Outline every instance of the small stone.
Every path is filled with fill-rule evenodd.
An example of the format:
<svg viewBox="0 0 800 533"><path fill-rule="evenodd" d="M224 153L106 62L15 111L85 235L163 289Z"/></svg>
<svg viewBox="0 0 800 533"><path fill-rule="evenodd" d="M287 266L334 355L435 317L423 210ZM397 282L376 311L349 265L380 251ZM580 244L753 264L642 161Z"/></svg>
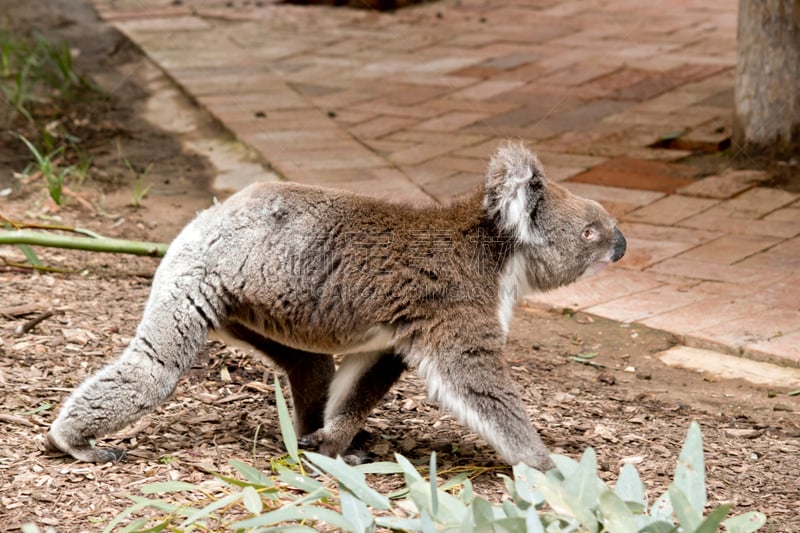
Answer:
<svg viewBox="0 0 800 533"><path fill-rule="evenodd" d="M386 455L390 452L391 448L391 443L384 441L378 443L371 448L371 452L377 456L382 456Z"/></svg>
<svg viewBox="0 0 800 533"><path fill-rule="evenodd" d="M80 345L83 346L87 344L92 340L97 339L93 334L85 330L77 328L66 328L62 330L62 334L67 343Z"/></svg>
<svg viewBox="0 0 800 533"><path fill-rule="evenodd" d="M557 393L554 397L555 402L558 403L562 403L571 401L575 399L575 395L569 393L565 393L561 392L563 393Z"/></svg>
<svg viewBox="0 0 800 533"><path fill-rule="evenodd" d="M636 371L635 367L631 366L628 366L624 368L624 372L635 373Z"/></svg>
<svg viewBox="0 0 800 533"><path fill-rule="evenodd" d="M610 385L616 385L616 380L612 373L606 372L602 372L597 376L597 380L602 383Z"/></svg>
<svg viewBox="0 0 800 533"><path fill-rule="evenodd" d="M775 404L773 407L773 411L792 412L793 412L793 410L791 406L784 404Z"/></svg>
<svg viewBox="0 0 800 533"><path fill-rule="evenodd" d="M722 431L727 435L731 437L738 438L753 439L760 436L764 433L758 430L752 429L726 428Z"/></svg>
<svg viewBox="0 0 800 533"><path fill-rule="evenodd" d="M417 441L410 436L406 436L400 443L400 448L403 452L407 453L413 450L417 447Z"/></svg>
<svg viewBox="0 0 800 533"><path fill-rule="evenodd" d="M597 424L594 428L594 434L600 437L609 442L614 443L620 442L619 441L614 434L614 430L607 426L601 424Z"/></svg>

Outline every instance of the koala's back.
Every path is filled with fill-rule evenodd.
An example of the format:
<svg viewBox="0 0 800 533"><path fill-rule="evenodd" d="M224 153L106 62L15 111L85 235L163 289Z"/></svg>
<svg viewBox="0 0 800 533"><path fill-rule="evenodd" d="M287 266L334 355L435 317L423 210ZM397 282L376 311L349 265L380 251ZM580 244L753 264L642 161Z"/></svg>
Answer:
<svg viewBox="0 0 800 533"><path fill-rule="evenodd" d="M440 209L417 209L348 193L290 184L255 184L201 213L175 240L156 277L155 284L175 285L175 275L201 279L200 288L206 285L227 299L225 307L229 317L285 344L305 349L334 352L370 341L385 326L424 321L468 298L471 305L494 305L493 272L473 271L480 224L478 195L473 202Z"/></svg>

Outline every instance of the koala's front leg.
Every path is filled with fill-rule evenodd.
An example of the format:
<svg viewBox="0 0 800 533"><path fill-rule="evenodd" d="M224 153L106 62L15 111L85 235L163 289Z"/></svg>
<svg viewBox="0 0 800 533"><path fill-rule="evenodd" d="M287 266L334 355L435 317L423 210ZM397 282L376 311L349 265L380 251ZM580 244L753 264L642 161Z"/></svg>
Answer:
<svg viewBox="0 0 800 533"><path fill-rule="evenodd" d="M521 462L543 471L553 467L548 450L528 418L518 386L510 375L508 367L498 351L477 349L461 350L450 354L420 357L419 373L426 380L429 396L455 415L460 422L466 425L483 437L508 463L513 465Z"/></svg>
<svg viewBox="0 0 800 533"><path fill-rule="evenodd" d="M333 457L344 454L368 416L402 374L407 367L402 358L392 352L374 352L376 353L353 354L347 355L338 369L331 384L328 396L328 403L325 410L325 423L323 428L301 439L301 445L309 447L318 447L320 452Z"/></svg>

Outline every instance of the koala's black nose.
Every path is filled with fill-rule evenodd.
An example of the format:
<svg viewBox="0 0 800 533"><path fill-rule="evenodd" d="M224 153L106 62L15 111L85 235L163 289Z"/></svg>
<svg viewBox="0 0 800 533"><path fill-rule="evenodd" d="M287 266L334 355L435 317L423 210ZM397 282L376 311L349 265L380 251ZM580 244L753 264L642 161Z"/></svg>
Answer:
<svg viewBox="0 0 800 533"><path fill-rule="evenodd" d="M614 235L613 252L612 261L615 262L622 258L626 250L626 240L624 236L618 228L614 228Z"/></svg>

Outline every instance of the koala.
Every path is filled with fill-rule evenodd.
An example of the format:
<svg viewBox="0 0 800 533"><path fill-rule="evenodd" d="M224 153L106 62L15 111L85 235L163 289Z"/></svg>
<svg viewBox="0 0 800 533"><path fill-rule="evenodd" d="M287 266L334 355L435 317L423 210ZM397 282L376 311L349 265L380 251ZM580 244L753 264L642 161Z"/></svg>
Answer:
<svg viewBox="0 0 800 533"><path fill-rule="evenodd" d="M120 357L86 380L70 395L47 434L48 447L87 462L117 461L125 457L121 450L93 447L93 440L120 429L157 407L169 397L210 334L263 351L288 376L296 429L304 446L314 447L331 456L344 454L369 414L406 369L414 369L426 383L429 397L482 437L510 464L522 462L541 470L551 466L547 448L527 416L518 385L513 380L502 353L515 303L525 291L546 291L572 282L582 275L623 256L627 243L614 220L600 204L577 196L547 179L540 161L524 144L511 142L500 147L489 163L484 187L448 206L412 207L340 191L287 183L257 183L200 213L175 239L157 270L142 319L133 338ZM332 353L344 357L336 369Z"/></svg>

